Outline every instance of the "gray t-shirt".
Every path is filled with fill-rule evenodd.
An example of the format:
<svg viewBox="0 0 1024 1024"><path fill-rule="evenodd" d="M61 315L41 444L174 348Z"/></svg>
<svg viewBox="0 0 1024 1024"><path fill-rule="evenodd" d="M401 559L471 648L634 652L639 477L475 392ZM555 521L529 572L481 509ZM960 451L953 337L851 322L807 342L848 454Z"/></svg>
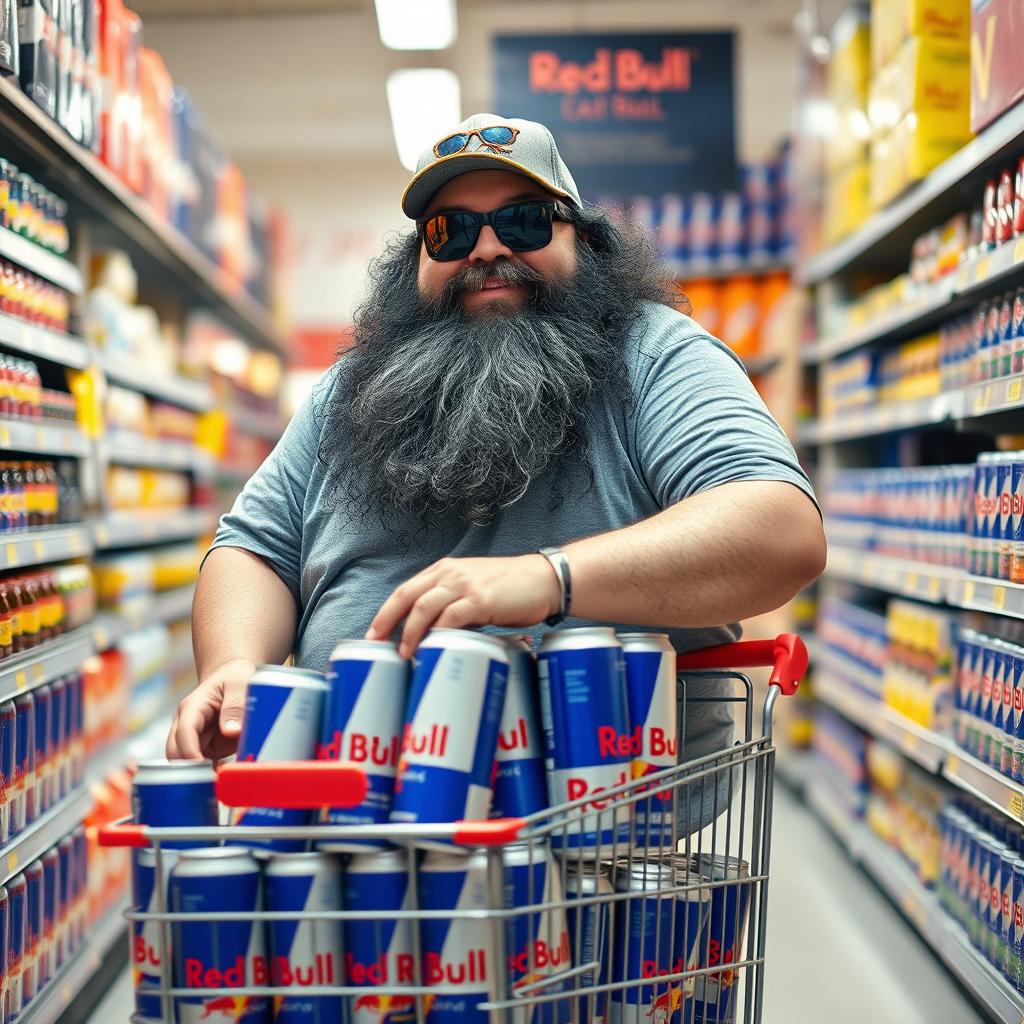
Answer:
<svg viewBox="0 0 1024 1024"><path fill-rule="evenodd" d="M813 498L813 492L789 442L750 383L738 358L688 317L668 307L651 303L627 342L625 352L634 398L632 408L606 395L593 402L587 420L594 484L583 470L558 472L559 491L568 496L552 511L552 473L536 479L520 500L482 527L458 523L416 538L414 545L398 545L372 517L346 516L331 495L328 477L318 457L326 403L345 382L344 358L324 376L287 428L281 440L222 519L213 545L243 548L264 558L291 590L300 612L295 653L297 665L323 671L337 639L362 636L379 608L396 587L433 562L447 556L510 556L628 526L692 495L727 482L757 480L790 482ZM728 705L693 700L722 692L720 683L689 684L683 757L688 760L725 748L731 741L733 715ZM738 624L712 628L669 630L675 649L683 651L739 639ZM547 630L541 624L530 631L538 638ZM565 626L588 624L571 618Z"/></svg>

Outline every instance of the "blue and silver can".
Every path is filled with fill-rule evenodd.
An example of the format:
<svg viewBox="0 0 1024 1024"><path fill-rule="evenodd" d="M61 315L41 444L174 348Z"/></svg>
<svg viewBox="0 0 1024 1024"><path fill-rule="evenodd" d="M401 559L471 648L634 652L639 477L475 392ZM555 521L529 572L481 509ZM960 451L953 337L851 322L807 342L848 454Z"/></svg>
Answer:
<svg viewBox="0 0 1024 1024"><path fill-rule="evenodd" d="M52 691L47 684L33 691L35 703L36 787L36 805L37 816L45 813L52 804L52 770L53 766L52 735L52 722L53 712Z"/></svg>
<svg viewBox="0 0 1024 1024"><path fill-rule="evenodd" d="M345 871L343 904L348 911L380 913L379 918L346 919L344 927L346 985L367 989L365 993L350 998L350 1024L407 1024L416 1020L416 998L411 995L404 995L398 990L417 984L409 874L411 851L391 850L366 853L349 858ZM390 914L407 914L401 918Z"/></svg>
<svg viewBox="0 0 1024 1024"><path fill-rule="evenodd" d="M1008 958L1006 976L1013 986L1019 991L1024 987L1024 859L1017 857L1013 862L1012 900L1010 913L1011 923L1008 938Z"/></svg>
<svg viewBox="0 0 1024 1024"><path fill-rule="evenodd" d="M274 986L289 990L274 998L274 1024L343 1024L347 1019L347 1000L341 996L307 995L303 988L339 986L343 983L343 928L341 918L309 920L276 920L268 922L267 929L271 977ZM340 912L342 908L342 866L339 860L327 854L314 853L275 854L265 868L265 898L267 912Z"/></svg>
<svg viewBox="0 0 1024 1024"><path fill-rule="evenodd" d="M135 1007L134 1020L149 1023L163 1020L163 1002L159 990L162 986L171 987L170 965L166 966L167 976L163 978L161 930L164 926L157 920L138 920L131 923L131 954ZM151 847L132 851L132 906L135 911L150 914L166 912L170 909L168 877L177 859L177 850L161 850L160 864L162 883L157 885L157 855Z"/></svg>
<svg viewBox="0 0 1024 1024"><path fill-rule="evenodd" d="M566 917L574 964L578 966L591 963L600 964L598 969L586 972L580 976L580 990L607 983L610 952L611 897L614 891L605 866L590 862L565 862ZM579 994L579 1021L583 1024L605 1024L608 998L608 992L588 993Z"/></svg>
<svg viewBox="0 0 1024 1024"><path fill-rule="evenodd" d="M13 836L13 811L15 799L16 749L16 711L13 701L8 701L0 705L0 845L5 845Z"/></svg>
<svg viewBox="0 0 1024 1024"><path fill-rule="evenodd" d="M173 980L177 988L223 990L223 995L178 996L175 1001L178 1024L195 1024L222 1015L240 1024L269 1024L271 1017L270 1000L264 996L240 996L232 994L234 989L270 985L269 967L265 953L263 922L248 920L181 920L172 923ZM181 850L171 871L169 888L171 911L177 914L202 913L233 913L252 914L263 910L260 867L249 850L232 847Z"/></svg>
<svg viewBox="0 0 1024 1024"><path fill-rule="evenodd" d="M386 823L389 817L399 760L403 717L408 691L408 662L399 656L396 646L388 641L345 640L338 644L331 655L327 676L328 690L317 759L349 761L360 765L366 772L368 787L364 800L356 807L328 809L321 817L322 823L334 825L365 825ZM380 845L367 840L346 841L346 848L356 852ZM339 842L331 840L330 849L340 850Z"/></svg>
<svg viewBox="0 0 1024 1024"><path fill-rule="evenodd" d="M508 684L497 742L494 777L494 795L491 811L491 818L525 817L547 808L547 792L541 732L539 722L536 664L528 636L503 637L509 660Z"/></svg>
<svg viewBox="0 0 1024 1024"><path fill-rule="evenodd" d="M51 749L50 799L54 804L64 797L68 791L65 785L65 773L68 754L66 729L67 715L67 705L69 697L67 685L64 679L58 679L50 684L52 696L51 729Z"/></svg>
<svg viewBox="0 0 1024 1024"><path fill-rule="evenodd" d="M248 683L245 710L237 753L238 761L277 762L312 760L316 756L324 705L328 689L325 676L320 672L277 666L262 666L255 671ZM231 810L231 824L264 828L304 826L311 824L313 812L301 809L245 808ZM278 852L297 852L306 849L307 841L292 839L238 839L236 845L266 849Z"/></svg>
<svg viewBox="0 0 1024 1024"><path fill-rule="evenodd" d="M433 629L416 651L409 700L405 714L401 756L391 818L396 823L452 822L458 820L480 820L488 818L492 797L491 778L508 676L508 658L503 644L495 637L463 630Z"/></svg>
<svg viewBox="0 0 1024 1024"><path fill-rule="evenodd" d="M26 866L24 872L27 888L25 907L25 946L22 989L25 1004L29 1004L39 991L41 975L41 963L44 941L44 872L41 860L35 860Z"/></svg>
<svg viewBox="0 0 1024 1024"><path fill-rule="evenodd" d="M15 732L15 791L13 813L13 835L18 834L37 818L36 753L36 727L35 702L32 693L24 693L15 698L14 703L16 711Z"/></svg>
<svg viewBox="0 0 1024 1024"><path fill-rule="evenodd" d="M141 762L132 780L132 810L135 823L157 828L212 827L219 826L219 808L215 792L215 772L211 761L154 761ZM208 845L202 840L163 840L160 846L170 849L180 849Z"/></svg>
<svg viewBox="0 0 1024 1024"><path fill-rule="evenodd" d="M9 912L9 947L7 965L6 986L8 1019L12 1020L20 1014L25 1004L24 990L27 944L28 889L25 875L22 873L17 875L6 884Z"/></svg>
<svg viewBox="0 0 1024 1024"><path fill-rule="evenodd" d="M52 847L42 856L43 880L43 908L42 937L39 960L39 981L40 987L53 977L57 966L57 935L63 909L60 904L60 857L56 847Z"/></svg>
<svg viewBox="0 0 1024 1024"><path fill-rule="evenodd" d="M594 858L613 855L613 844L629 842L629 809L616 810L615 803L627 794L611 798L604 795L610 789L628 783L636 750L631 731L622 647L610 627L585 627L553 631L546 635L539 650L538 667L550 805L554 806L585 799L572 813L565 826L552 834L553 849L591 850Z"/></svg>

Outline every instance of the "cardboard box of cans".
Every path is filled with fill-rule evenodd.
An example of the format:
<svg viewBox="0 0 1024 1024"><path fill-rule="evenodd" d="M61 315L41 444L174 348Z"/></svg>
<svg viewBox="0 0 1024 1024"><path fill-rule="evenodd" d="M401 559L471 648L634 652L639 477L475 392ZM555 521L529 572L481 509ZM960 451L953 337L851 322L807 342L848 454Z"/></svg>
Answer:
<svg viewBox="0 0 1024 1024"><path fill-rule="evenodd" d="M889 62L908 38L914 37L929 41L938 40L948 43L955 43L963 52L968 49L971 23L970 0L871 0L871 56L873 69L879 70Z"/></svg>
<svg viewBox="0 0 1024 1024"><path fill-rule="evenodd" d="M971 69L971 127L974 132L979 132L1024 98L1024 69L1017 58L1024 46L1024 20L1020 16L1017 0L971 0L971 50L973 57Z"/></svg>

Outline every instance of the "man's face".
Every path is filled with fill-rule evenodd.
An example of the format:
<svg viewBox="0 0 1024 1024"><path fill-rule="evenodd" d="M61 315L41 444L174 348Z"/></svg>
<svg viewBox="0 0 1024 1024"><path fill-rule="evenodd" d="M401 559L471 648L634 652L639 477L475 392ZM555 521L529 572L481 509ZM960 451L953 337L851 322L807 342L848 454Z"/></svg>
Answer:
<svg viewBox="0 0 1024 1024"><path fill-rule="evenodd" d="M419 253L418 286L421 297L428 300L436 298L450 279L467 267L492 264L501 259L526 265L550 282L571 279L576 269L575 233L572 225L556 220L553 225L552 242L542 249L517 254L502 244L490 225L483 225L472 253L463 259L446 262L431 260L421 242ZM479 170L462 174L445 184L434 196L423 219L441 211L462 210L478 213L486 213L511 203L533 199L552 200L553 195L523 176L503 170ZM459 299L463 310L469 316L486 317L495 305L508 304L520 307L528 297L525 285L505 285L494 278L484 280L482 288L463 292Z"/></svg>

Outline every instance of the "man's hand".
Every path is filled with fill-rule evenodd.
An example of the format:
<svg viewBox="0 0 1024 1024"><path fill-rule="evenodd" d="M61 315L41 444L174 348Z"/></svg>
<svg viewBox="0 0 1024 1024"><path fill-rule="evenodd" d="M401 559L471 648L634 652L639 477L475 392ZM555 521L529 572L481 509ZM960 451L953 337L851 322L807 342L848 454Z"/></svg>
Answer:
<svg viewBox="0 0 1024 1024"><path fill-rule="evenodd" d="M255 664L241 660L234 660L223 664L203 680L179 705L166 745L167 759L220 759L235 753L241 729L247 683L255 670Z"/></svg>
<svg viewBox="0 0 1024 1024"><path fill-rule="evenodd" d="M367 639L387 639L405 617L399 650L403 657L411 657L430 628L462 628L486 625L525 627L537 624L560 609L561 591L555 570L543 555L531 554L514 557L468 558L445 558L430 566L397 588L383 605L366 633Z"/></svg>

